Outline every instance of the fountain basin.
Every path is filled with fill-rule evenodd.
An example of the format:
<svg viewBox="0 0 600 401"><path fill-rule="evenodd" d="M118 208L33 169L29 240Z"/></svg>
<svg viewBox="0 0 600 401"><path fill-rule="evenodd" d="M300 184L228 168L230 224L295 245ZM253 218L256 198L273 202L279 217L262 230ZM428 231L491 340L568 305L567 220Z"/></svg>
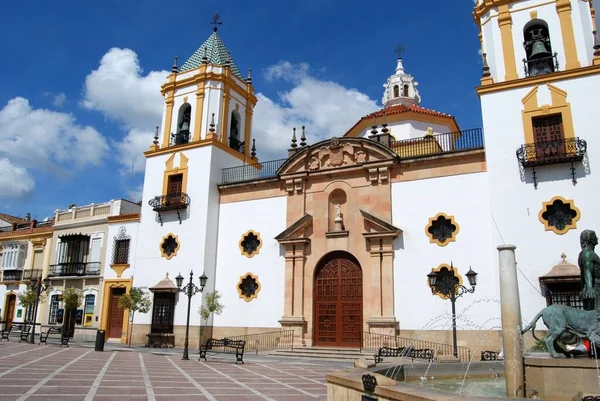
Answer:
<svg viewBox="0 0 600 401"><path fill-rule="evenodd" d="M530 398L534 397L543 399L561 401L570 401L580 393L584 395L600 395L600 374L597 363L600 362L587 357L565 358L554 358L547 354L526 354L524 358L526 390L526 395Z"/></svg>

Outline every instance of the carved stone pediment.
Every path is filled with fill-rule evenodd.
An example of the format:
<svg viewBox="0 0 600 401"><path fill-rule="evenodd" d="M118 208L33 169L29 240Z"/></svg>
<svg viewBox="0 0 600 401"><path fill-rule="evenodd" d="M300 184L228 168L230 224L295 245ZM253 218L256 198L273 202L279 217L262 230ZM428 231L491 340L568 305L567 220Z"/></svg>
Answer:
<svg viewBox="0 0 600 401"><path fill-rule="evenodd" d="M349 167L354 166L359 167L384 161L391 161L397 157L395 153L389 148L372 140L364 138L339 138L336 137L299 149L297 153L290 157L279 169L278 174L282 176L304 172L309 173L317 173L324 170Z"/></svg>

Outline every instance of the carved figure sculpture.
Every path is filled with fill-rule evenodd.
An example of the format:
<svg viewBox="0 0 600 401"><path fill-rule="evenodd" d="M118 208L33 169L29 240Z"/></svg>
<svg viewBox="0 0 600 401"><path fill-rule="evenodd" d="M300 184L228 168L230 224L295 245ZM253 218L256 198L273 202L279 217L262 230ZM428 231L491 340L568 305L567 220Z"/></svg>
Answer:
<svg viewBox="0 0 600 401"><path fill-rule="evenodd" d="M551 355L556 358L565 355L558 352L555 347L555 343L560 337L569 333L575 334L579 337L587 338L593 343L600 344L600 325L596 317L596 311L588 311L563 305L550 305L537 314L530 324L526 328L522 330L521 334L525 334L527 331L532 330L532 334L535 339L539 341L543 341ZM540 317L548 328L548 333L543 340L535 336L535 326Z"/></svg>
<svg viewBox="0 0 600 401"><path fill-rule="evenodd" d="M584 230L580 236L581 251L578 258L578 262L581 272L581 276L582 292L579 294L583 301L585 310L596 310L600 315L600 258L595 252L595 247L598 243L598 239L596 233L592 230Z"/></svg>

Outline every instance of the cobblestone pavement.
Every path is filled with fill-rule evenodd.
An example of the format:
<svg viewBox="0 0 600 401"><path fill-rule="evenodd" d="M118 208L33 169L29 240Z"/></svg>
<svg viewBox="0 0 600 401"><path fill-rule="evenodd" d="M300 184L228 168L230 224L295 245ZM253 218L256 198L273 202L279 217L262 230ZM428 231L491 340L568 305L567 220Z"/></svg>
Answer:
<svg viewBox="0 0 600 401"><path fill-rule="evenodd" d="M79 347L61 348L54 345L33 345L4 340L0 345L0 401L49 400L73 401L144 400L158 401L193 400L294 400L326 400L325 373L344 367L348 367L348 363L333 363L310 360L271 358L267 356L244 356L245 364L235 364L233 355L208 356L208 362L197 362L197 355L190 355L190 361L181 361L181 354L158 355L147 352L127 352L119 351L97 352L92 349Z"/></svg>

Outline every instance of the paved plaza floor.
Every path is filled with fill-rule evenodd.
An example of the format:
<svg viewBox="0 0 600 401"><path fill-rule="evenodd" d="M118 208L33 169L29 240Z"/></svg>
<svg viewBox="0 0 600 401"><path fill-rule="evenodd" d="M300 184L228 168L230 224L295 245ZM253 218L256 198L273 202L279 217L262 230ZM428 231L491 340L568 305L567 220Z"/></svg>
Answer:
<svg viewBox="0 0 600 401"><path fill-rule="evenodd" d="M73 346L69 348L52 345L34 345L3 340L0 344L0 401L49 400L73 401L146 400L166 401L171 400L291 400L326 400L326 387L325 374L330 371L351 366L348 362L333 362L297 359L287 359L249 355L244 357L245 364L235 364L233 355L208 356L208 362L197 362L197 354L190 354L190 361L182 361L180 352L158 355L148 352L113 350L97 352L89 348Z"/></svg>

